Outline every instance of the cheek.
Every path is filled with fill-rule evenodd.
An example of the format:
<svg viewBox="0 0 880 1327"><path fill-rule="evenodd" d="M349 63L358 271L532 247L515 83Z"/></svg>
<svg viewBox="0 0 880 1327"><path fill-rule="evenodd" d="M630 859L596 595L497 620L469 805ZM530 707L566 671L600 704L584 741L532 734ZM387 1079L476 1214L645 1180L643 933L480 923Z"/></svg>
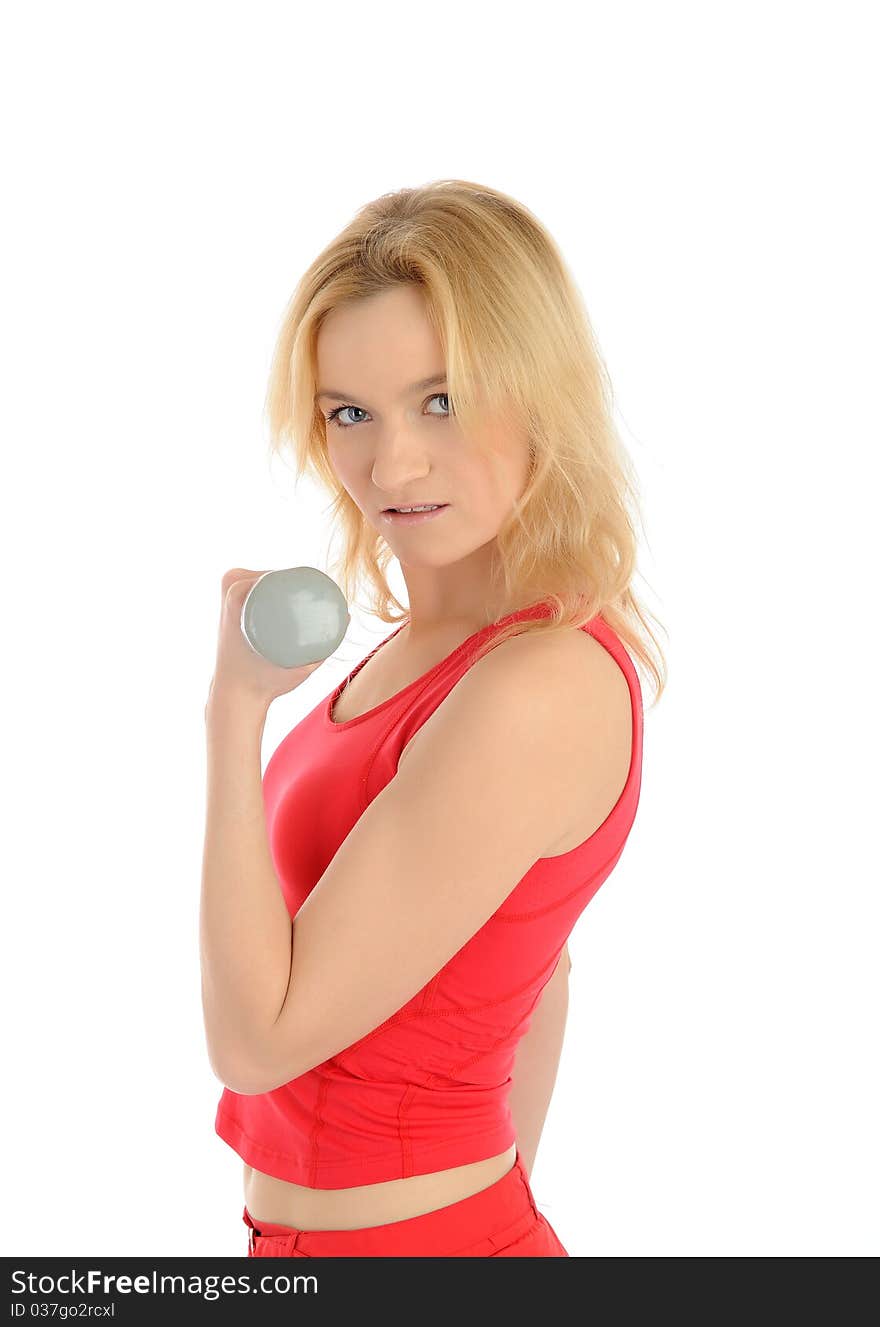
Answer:
<svg viewBox="0 0 880 1327"><path fill-rule="evenodd" d="M343 486L350 491L356 482L356 478L350 457L347 453L347 449L337 444L331 436L327 443L327 455L332 467Z"/></svg>
<svg viewBox="0 0 880 1327"><path fill-rule="evenodd" d="M506 511L512 501L518 499L526 484L528 477L528 453L523 457L518 450L499 449L488 454L481 469L478 482L485 504L497 511Z"/></svg>
<svg viewBox="0 0 880 1327"><path fill-rule="evenodd" d="M506 477L504 488L510 502L517 501L522 495L528 483L531 472L532 460L528 445L524 444L509 451L505 463Z"/></svg>

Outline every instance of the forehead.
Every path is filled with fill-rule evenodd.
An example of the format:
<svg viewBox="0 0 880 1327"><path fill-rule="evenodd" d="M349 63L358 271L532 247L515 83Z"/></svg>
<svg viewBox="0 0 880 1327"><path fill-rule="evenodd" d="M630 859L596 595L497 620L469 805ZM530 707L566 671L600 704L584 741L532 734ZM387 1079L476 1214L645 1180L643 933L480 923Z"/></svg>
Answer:
<svg viewBox="0 0 880 1327"><path fill-rule="evenodd" d="M415 286L400 286L335 309L326 316L317 336L316 351L318 392L341 391L353 393L367 390L395 395L421 385L440 374L445 368L442 346L429 320L422 294Z"/></svg>

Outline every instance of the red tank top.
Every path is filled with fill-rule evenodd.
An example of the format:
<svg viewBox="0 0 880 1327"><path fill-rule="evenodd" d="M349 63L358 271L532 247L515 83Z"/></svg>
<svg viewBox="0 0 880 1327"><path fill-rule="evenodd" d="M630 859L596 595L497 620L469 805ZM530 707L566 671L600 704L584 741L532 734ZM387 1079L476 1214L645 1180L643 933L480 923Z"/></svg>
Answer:
<svg viewBox="0 0 880 1327"><path fill-rule="evenodd" d="M263 1094L241 1095L224 1088L216 1113L215 1130L248 1164L280 1179L320 1190L354 1187L450 1168L497 1155L513 1144L517 1135L508 1104L516 1048L577 919L619 859L634 820L641 783L643 711L639 676L619 637L600 616L582 626L609 651L627 677L632 703L632 756L626 784L605 821L582 844L560 856L539 859L519 881L496 912L407 1004L352 1046L291 1081ZM471 665L473 649L512 618L541 616L550 609L541 603L505 616L469 637L437 664L392 697L349 721L333 722L331 711L344 686L404 624L383 640L280 741L263 774L263 790L270 848L283 895L292 919L369 803L394 776L402 749Z"/></svg>

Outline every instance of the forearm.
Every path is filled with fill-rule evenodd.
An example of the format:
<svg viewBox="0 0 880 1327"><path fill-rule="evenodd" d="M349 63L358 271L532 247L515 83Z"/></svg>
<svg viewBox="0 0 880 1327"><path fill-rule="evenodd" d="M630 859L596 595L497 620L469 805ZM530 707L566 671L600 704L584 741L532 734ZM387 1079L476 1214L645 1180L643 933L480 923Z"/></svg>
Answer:
<svg viewBox="0 0 880 1327"><path fill-rule="evenodd" d="M517 1143L526 1174L531 1174L550 1101L552 1097L560 1061L568 1010L568 957L563 955L558 969L545 988L528 1029L517 1047L509 1097L509 1103L517 1134Z"/></svg>
<svg viewBox="0 0 880 1327"><path fill-rule="evenodd" d="M259 1051L286 999L291 966L292 926L272 862L266 827L261 774L261 743L267 708L241 703L210 704L206 710L207 782L206 813L200 909L201 990L207 1042L212 1068L231 1087Z"/></svg>

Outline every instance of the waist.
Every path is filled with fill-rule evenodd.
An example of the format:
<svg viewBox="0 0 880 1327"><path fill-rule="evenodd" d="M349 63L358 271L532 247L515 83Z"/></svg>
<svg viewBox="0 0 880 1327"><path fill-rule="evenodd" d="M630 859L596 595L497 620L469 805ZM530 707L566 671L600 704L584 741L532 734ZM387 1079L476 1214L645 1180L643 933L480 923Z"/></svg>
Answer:
<svg viewBox="0 0 880 1327"><path fill-rule="evenodd" d="M360 1229L418 1216L459 1201L495 1183L512 1169L516 1159L515 1141L505 1151L490 1157L439 1171L354 1187L333 1189L315 1189L289 1182L267 1174L246 1163L244 1167L244 1203L257 1225L261 1220L312 1231Z"/></svg>

